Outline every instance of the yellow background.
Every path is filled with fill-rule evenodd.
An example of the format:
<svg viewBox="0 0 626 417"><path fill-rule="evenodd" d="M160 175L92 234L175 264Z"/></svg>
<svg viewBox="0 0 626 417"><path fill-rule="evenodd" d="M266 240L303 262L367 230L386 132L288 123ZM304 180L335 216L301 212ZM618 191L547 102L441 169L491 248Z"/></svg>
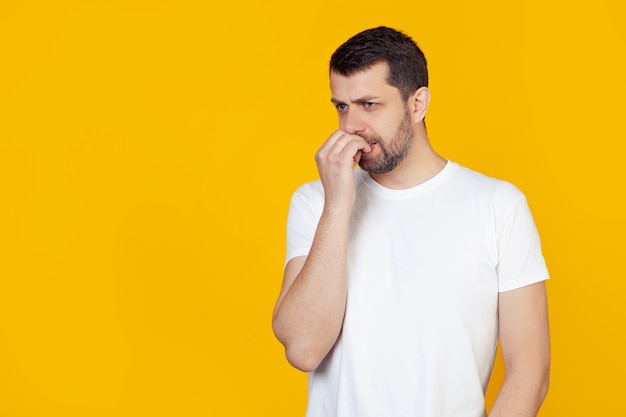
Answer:
<svg viewBox="0 0 626 417"><path fill-rule="evenodd" d="M141 416L303 416L306 394L305 375L289 367L271 331L270 316L280 285L284 251L284 225L290 193L301 183L317 178L312 154L336 126L327 81L327 60L337 45L362 29L383 24L402 29L415 38L429 59L433 100L427 122L433 146L444 156L484 173L514 182L526 193L539 228L552 278L549 288L553 351L552 386L540 416L625 415L624 382L626 268L625 261L624 145L626 4L623 0L569 1L316 1L298 6L292 1L242 2L176 1L0 1L0 417ZM502 363L498 361L493 380L502 380Z"/></svg>

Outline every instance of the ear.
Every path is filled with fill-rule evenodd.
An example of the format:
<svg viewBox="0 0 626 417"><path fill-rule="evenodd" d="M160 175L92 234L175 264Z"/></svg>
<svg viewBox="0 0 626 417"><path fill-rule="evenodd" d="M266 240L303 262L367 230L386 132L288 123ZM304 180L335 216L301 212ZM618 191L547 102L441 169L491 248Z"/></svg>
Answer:
<svg viewBox="0 0 626 417"><path fill-rule="evenodd" d="M429 106L430 100L430 92L428 88L424 86L416 90L409 98L408 104L414 123L418 123L424 119Z"/></svg>

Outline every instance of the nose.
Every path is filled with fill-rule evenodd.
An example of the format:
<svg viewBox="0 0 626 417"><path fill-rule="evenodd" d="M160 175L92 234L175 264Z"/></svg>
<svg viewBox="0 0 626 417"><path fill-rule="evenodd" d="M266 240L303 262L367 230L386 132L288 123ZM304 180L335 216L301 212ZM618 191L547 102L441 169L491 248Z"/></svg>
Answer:
<svg viewBox="0 0 626 417"><path fill-rule="evenodd" d="M362 115L359 114L358 109L349 109L346 113L342 115L340 122L340 129L351 134L354 134L365 131L365 124Z"/></svg>

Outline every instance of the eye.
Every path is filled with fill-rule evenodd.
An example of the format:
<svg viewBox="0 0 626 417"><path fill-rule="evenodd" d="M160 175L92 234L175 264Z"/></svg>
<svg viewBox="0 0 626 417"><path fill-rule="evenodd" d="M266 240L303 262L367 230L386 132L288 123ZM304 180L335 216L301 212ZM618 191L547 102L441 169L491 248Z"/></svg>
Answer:
<svg viewBox="0 0 626 417"><path fill-rule="evenodd" d="M364 102L363 105L366 109L374 109L378 103L370 102Z"/></svg>
<svg viewBox="0 0 626 417"><path fill-rule="evenodd" d="M338 112L343 112L347 110L348 109L348 105L344 103L340 103L336 105L336 108Z"/></svg>

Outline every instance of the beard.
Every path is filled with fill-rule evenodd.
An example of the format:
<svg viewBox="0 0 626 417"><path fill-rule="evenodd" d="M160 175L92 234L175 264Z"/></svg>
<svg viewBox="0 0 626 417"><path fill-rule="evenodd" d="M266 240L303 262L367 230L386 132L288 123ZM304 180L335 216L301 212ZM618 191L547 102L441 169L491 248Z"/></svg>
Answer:
<svg viewBox="0 0 626 417"><path fill-rule="evenodd" d="M358 135L370 143L376 143L376 147L381 148L377 157L369 159L366 154L362 154L358 165L365 171L376 174L384 174L389 172L396 168L406 157L411 147L413 140L414 131L410 115L407 110L392 140L387 145L383 142L381 137L377 135Z"/></svg>

